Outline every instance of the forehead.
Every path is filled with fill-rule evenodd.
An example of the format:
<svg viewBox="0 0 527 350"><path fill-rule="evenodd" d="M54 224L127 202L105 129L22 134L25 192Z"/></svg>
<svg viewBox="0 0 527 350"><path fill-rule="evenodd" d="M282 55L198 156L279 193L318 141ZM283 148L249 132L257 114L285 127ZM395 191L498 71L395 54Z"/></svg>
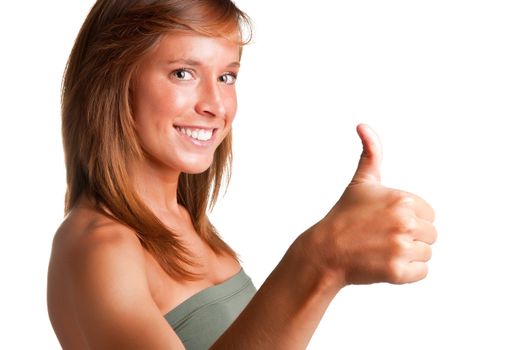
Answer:
<svg viewBox="0 0 527 350"><path fill-rule="evenodd" d="M219 37L210 37L192 33L184 33L178 32L164 35L154 49L148 56L148 60L169 62L183 59L199 61L205 64L228 64L239 61L240 57L240 46L235 42Z"/></svg>

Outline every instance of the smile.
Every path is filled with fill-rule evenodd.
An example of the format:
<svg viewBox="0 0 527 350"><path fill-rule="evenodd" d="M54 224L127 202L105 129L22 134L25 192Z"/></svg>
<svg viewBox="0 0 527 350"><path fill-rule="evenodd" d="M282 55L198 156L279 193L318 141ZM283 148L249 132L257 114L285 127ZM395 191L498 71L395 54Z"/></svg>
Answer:
<svg viewBox="0 0 527 350"><path fill-rule="evenodd" d="M211 129L191 128L183 127L179 126L175 126L176 129L187 136L199 141L209 141L212 137L213 133L215 129Z"/></svg>

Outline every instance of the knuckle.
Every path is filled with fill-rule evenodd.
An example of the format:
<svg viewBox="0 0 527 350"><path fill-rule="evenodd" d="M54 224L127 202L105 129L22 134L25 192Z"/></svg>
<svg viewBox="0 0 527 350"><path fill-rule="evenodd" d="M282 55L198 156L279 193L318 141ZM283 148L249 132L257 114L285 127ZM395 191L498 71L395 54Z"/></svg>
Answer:
<svg viewBox="0 0 527 350"><path fill-rule="evenodd" d="M400 227L403 231L401 232L410 233L416 231L418 227L418 223L416 218L408 215L401 219Z"/></svg>
<svg viewBox="0 0 527 350"><path fill-rule="evenodd" d="M417 228L418 224L416 218L413 217L409 215L404 215L398 214L394 219L394 224L393 228L396 233L410 233L414 232Z"/></svg>
<svg viewBox="0 0 527 350"><path fill-rule="evenodd" d="M421 240L426 243L430 245L434 244L436 242L437 238L437 233L436 229L432 226L431 226L427 228L423 228L422 230L416 231L416 237L421 237L420 241Z"/></svg>
<svg viewBox="0 0 527 350"><path fill-rule="evenodd" d="M392 196L393 202L392 200L393 205L397 207L404 206L413 205L415 201L415 198L408 192L407 192L400 190L395 190L392 192Z"/></svg>
<svg viewBox="0 0 527 350"><path fill-rule="evenodd" d="M429 261L432 257L433 254L432 249L431 247L427 245L425 249L425 255L426 253L425 260L425 261Z"/></svg>
<svg viewBox="0 0 527 350"><path fill-rule="evenodd" d="M434 244L437 240L438 234L436 229L434 228L432 228L430 235L430 240L431 244Z"/></svg>
<svg viewBox="0 0 527 350"><path fill-rule="evenodd" d="M412 248L411 243L406 240L404 236L399 234L396 234L391 237L390 241L390 245L388 255L390 259L397 259L408 255Z"/></svg>
<svg viewBox="0 0 527 350"><path fill-rule="evenodd" d="M387 278L386 279L388 283L395 284L401 284L405 283L405 276L404 269L405 271L403 264L397 259L392 259L388 265L386 273Z"/></svg>
<svg viewBox="0 0 527 350"><path fill-rule="evenodd" d="M400 235L394 234L388 240L388 248L387 253L386 255L388 259L396 259L401 256L404 255L405 250L404 243L401 238Z"/></svg>
<svg viewBox="0 0 527 350"><path fill-rule="evenodd" d="M411 276L408 282L416 282L422 280L426 278L428 274L428 267L426 263L424 262L415 262L417 263L412 263L410 269L411 269L409 273Z"/></svg>
<svg viewBox="0 0 527 350"><path fill-rule="evenodd" d="M435 210L430 206L429 205L430 217L430 221L433 222L435 221L436 215Z"/></svg>
<svg viewBox="0 0 527 350"><path fill-rule="evenodd" d="M421 267L420 266L419 276L419 280L421 280L427 277L428 273L428 265L424 263L420 265Z"/></svg>

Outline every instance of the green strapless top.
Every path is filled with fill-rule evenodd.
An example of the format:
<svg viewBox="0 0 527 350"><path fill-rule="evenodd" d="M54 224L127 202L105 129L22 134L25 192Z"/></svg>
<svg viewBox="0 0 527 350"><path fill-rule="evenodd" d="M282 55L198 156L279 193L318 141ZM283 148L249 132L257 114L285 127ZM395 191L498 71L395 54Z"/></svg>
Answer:
<svg viewBox="0 0 527 350"><path fill-rule="evenodd" d="M220 284L212 286L201 291L189 298L169 312L164 316L181 340L187 350L209 349L212 345L234 321L255 294L256 290L251 280L245 273L242 268L237 274Z"/></svg>

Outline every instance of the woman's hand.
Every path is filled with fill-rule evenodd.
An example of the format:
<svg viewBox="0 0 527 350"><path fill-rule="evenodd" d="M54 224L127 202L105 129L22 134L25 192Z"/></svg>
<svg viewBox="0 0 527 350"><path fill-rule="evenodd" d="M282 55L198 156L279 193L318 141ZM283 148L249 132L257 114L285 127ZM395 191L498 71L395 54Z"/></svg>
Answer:
<svg viewBox="0 0 527 350"><path fill-rule="evenodd" d="M309 242L315 244L309 252L323 270L335 277L338 284L342 287L348 284L366 284L380 282L399 284L414 282L423 279L428 271L426 263L431 257L431 245L436 239L436 231L432 223L434 219L434 211L423 199L410 193L385 187L380 184L380 165L382 157L382 149L380 141L373 131L368 126L361 124L356 128L363 144L363 150L356 173L340 199L322 220L306 232L306 238L310 237Z"/></svg>
<svg viewBox="0 0 527 350"><path fill-rule="evenodd" d="M436 231L432 224L434 217L433 209L420 198L409 193L383 187L380 183L380 165L382 154L380 142L372 130L365 125L359 125L357 130L363 142L364 149L355 176L338 201L325 218L300 235L239 317L214 345L212 349L305 349L320 320L331 301L341 288L348 284L360 284L387 282L399 284L417 281L425 277L427 273L426 263L431 257L431 244L436 240Z"/></svg>

